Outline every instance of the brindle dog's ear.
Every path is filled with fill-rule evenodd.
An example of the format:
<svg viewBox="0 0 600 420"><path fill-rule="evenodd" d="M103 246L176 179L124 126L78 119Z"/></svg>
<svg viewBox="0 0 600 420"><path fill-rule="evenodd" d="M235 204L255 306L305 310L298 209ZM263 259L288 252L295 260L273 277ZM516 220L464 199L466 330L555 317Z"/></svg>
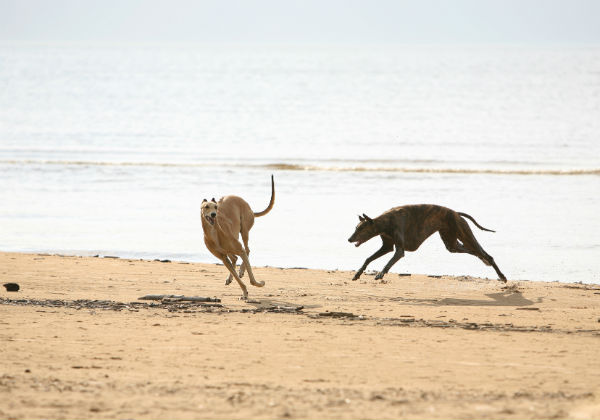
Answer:
<svg viewBox="0 0 600 420"><path fill-rule="evenodd" d="M203 199L202 203L207 202L207 199Z"/></svg>
<svg viewBox="0 0 600 420"><path fill-rule="evenodd" d="M361 221L361 222L365 220L361 215L358 215L359 221Z"/></svg>
<svg viewBox="0 0 600 420"><path fill-rule="evenodd" d="M365 214L363 213L364 220L369 221L367 222L372 223L373 221L372 219Z"/></svg>
<svg viewBox="0 0 600 420"><path fill-rule="evenodd" d="M212 202L216 203L214 196L211 200Z"/></svg>

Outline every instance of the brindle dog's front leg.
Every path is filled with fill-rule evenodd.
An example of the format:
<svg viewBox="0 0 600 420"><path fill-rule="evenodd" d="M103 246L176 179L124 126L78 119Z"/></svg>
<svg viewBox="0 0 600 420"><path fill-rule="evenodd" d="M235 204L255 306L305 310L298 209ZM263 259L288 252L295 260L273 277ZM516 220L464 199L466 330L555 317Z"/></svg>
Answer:
<svg viewBox="0 0 600 420"><path fill-rule="evenodd" d="M384 276L396 262L404 256L404 248L402 244L397 242L395 245L396 246L396 250L393 256L383 269L382 271L378 273L375 277L376 280L381 280Z"/></svg>
<svg viewBox="0 0 600 420"><path fill-rule="evenodd" d="M364 271L371 262L380 257L392 251L393 249L393 241L390 239L382 237L383 244L382 244L381 248L372 255L366 259L364 263L361 267L356 273L352 279L353 281L358 280Z"/></svg>

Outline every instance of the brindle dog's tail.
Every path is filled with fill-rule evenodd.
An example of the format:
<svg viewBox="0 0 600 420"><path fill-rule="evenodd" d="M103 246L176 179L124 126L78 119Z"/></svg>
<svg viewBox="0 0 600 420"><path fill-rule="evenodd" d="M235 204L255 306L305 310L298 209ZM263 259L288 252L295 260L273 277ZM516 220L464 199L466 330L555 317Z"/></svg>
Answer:
<svg viewBox="0 0 600 420"><path fill-rule="evenodd" d="M271 192L271 196L270 201L268 207L264 210L260 212L255 212L254 215L256 217L264 216L265 215L273 208L275 199L275 191L273 175L271 175L271 188L272 186Z"/></svg>
<svg viewBox="0 0 600 420"><path fill-rule="evenodd" d="M491 230L483 227L477 223L473 217L465 213L459 212L458 213L459 215L463 217L465 217L472 221L476 226L482 230L492 232L496 232L493 230Z"/></svg>

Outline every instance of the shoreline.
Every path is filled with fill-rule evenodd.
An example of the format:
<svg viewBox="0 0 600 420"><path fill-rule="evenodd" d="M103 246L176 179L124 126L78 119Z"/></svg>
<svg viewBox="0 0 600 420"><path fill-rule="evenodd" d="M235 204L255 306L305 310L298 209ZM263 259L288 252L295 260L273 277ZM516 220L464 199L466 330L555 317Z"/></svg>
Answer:
<svg viewBox="0 0 600 420"><path fill-rule="evenodd" d="M147 252L140 255L133 255L126 252L110 252L105 253L99 250L91 251L12 251L0 250L0 253L48 256L85 258L112 259L118 259L130 261L165 261L183 264L204 264L209 265L222 266L222 264L212 257L210 262L191 259L182 259L180 254L157 253ZM495 281L496 277L482 277L475 275L463 274L465 275L449 274L435 274L396 272L393 271L395 267L392 267L392 271L388 274L392 276L399 276L414 275L434 278L438 278L442 277L446 278L469 277L482 279L488 281ZM252 267L269 269L270 268L286 270L287 269L295 269L338 272L355 272L355 269L335 268L329 268L306 266L289 266L261 265L252 265ZM573 284L595 286L600 286L600 282L576 280L572 281L550 280L514 279L509 278L507 282L539 282L549 284L557 283L560 284ZM365 275L374 275L377 270L369 269L365 271ZM357 268L362 259L357 258Z"/></svg>
<svg viewBox="0 0 600 420"><path fill-rule="evenodd" d="M351 282L353 272L296 268L253 267L256 277L267 282L262 289L248 285L250 300L241 302L238 284L224 285L227 270L215 264L12 253L0 252L1 283L16 282L22 287L17 293L0 289L0 342L4 343L3 371L0 375L0 417L14 419L47 418L274 418L492 418L596 418L600 416L600 364L596 350L600 341L600 285L527 281L503 283L466 276L461 277L388 274L382 283L369 274ZM182 301L178 296L198 296L216 299L209 302ZM139 300L144 295L174 295L159 301Z"/></svg>

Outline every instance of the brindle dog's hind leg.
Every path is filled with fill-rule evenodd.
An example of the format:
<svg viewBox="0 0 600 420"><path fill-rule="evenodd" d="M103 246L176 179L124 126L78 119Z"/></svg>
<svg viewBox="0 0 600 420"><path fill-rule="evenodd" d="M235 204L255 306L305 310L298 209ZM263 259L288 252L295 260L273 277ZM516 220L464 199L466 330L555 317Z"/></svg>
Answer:
<svg viewBox="0 0 600 420"><path fill-rule="evenodd" d="M438 231L448 251L454 253L467 253L477 257L486 265L491 266L488 256L477 241L473 233L468 224L464 219L457 217L458 220L449 221L449 228Z"/></svg>
<svg viewBox="0 0 600 420"><path fill-rule="evenodd" d="M499 268L495 262L493 257L486 252L481 246L475 238L473 234L467 226L469 230L467 236L459 238L463 243L464 248L474 255L481 259L485 264L493 267L496 272L498 276L500 281L507 282L506 278Z"/></svg>
<svg viewBox="0 0 600 420"><path fill-rule="evenodd" d="M449 252L454 253L467 253L479 257L478 255L468 249L465 248L462 244L458 242L456 235L444 230L439 231L440 236L446 247ZM482 260L486 265L490 265L486 261Z"/></svg>
<svg viewBox="0 0 600 420"><path fill-rule="evenodd" d="M376 259L392 251L393 249L393 242L390 238L385 238L381 236L383 243L380 249L372 255L366 259L364 263L355 274L352 280L354 281L360 278L360 277L368 265L369 264Z"/></svg>
<svg viewBox="0 0 600 420"><path fill-rule="evenodd" d="M467 222L461 219L461 222L458 227L457 232L443 231L439 232L442 239L448 251L459 253L468 253L477 257L485 264L494 268L501 281L506 282L506 278L496 264L492 256L487 253L478 242L475 237ZM462 246L458 241L459 239L462 243Z"/></svg>

